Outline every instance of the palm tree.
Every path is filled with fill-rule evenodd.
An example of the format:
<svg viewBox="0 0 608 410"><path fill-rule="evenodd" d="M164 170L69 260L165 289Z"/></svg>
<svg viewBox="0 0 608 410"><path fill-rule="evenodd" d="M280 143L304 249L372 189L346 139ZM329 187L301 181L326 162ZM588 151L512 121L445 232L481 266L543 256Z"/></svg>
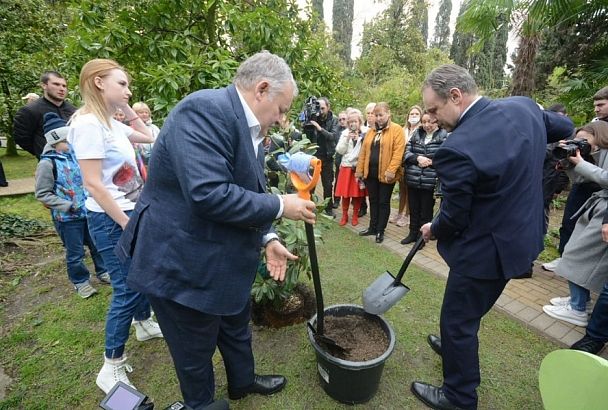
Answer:
<svg viewBox="0 0 608 410"><path fill-rule="evenodd" d="M535 88L534 79L535 59L542 30L571 25L582 19L592 19L604 27L608 12L608 2L604 0L563 0L559 1L543 0L471 0L468 8L458 21L458 29L475 33L481 38L480 43L475 46L478 51L486 40L498 29L498 21L505 21L513 27L519 36L519 45L513 76L511 95L531 95ZM598 57L585 62L577 71L577 81L571 84L571 91L580 91L585 89L589 92L591 84L605 84L608 80L608 38L605 34L602 38L594 39L597 43L591 55Z"/></svg>

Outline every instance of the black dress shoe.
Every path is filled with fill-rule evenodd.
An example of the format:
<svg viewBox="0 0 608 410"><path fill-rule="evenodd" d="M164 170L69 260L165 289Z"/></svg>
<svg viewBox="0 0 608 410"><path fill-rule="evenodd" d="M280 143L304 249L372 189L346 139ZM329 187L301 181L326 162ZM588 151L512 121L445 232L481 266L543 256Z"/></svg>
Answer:
<svg viewBox="0 0 608 410"><path fill-rule="evenodd" d="M585 335L583 338L573 344L570 349L582 351L587 352L593 354L598 354L604 348L605 342L595 340Z"/></svg>
<svg viewBox="0 0 608 410"><path fill-rule="evenodd" d="M367 209L362 207L359 209L358 216L358 217L362 217L366 215L367 213Z"/></svg>
<svg viewBox="0 0 608 410"><path fill-rule="evenodd" d="M253 384L245 388L233 389L228 388L228 395L231 400L238 400L252 393L264 395L271 395L283 389L287 382L286 378L284 376L276 375L255 375Z"/></svg>
<svg viewBox="0 0 608 410"><path fill-rule="evenodd" d="M417 239L417 235L411 232L410 233L407 237L400 241L401 244L404 245L412 243L416 241Z"/></svg>
<svg viewBox="0 0 608 410"><path fill-rule="evenodd" d="M334 199L333 205L333 209L336 209L340 207L340 199L336 199L335 201Z"/></svg>
<svg viewBox="0 0 608 410"><path fill-rule="evenodd" d="M462 409L452 404L445 396L441 388L422 382L413 382L411 386L411 390L415 396L432 409L441 410L460 410Z"/></svg>
<svg viewBox="0 0 608 410"><path fill-rule="evenodd" d="M437 336L431 334L427 336L427 342L434 352L441 356L442 352L441 345L441 338Z"/></svg>
<svg viewBox="0 0 608 410"><path fill-rule="evenodd" d="M8 182L4 181L5 182L0 182L0 187L8 187Z"/></svg>
<svg viewBox="0 0 608 410"><path fill-rule="evenodd" d="M335 217L335 215L333 211L332 205L330 204L328 204L324 211L325 214L330 217L333 218Z"/></svg>
<svg viewBox="0 0 608 410"><path fill-rule="evenodd" d="M369 228L363 231L359 232L359 236L367 236L376 235L377 233L376 231L371 229L372 228Z"/></svg>
<svg viewBox="0 0 608 410"><path fill-rule="evenodd" d="M378 243L382 243L384 239L384 232L380 232L376 234L375 242Z"/></svg>

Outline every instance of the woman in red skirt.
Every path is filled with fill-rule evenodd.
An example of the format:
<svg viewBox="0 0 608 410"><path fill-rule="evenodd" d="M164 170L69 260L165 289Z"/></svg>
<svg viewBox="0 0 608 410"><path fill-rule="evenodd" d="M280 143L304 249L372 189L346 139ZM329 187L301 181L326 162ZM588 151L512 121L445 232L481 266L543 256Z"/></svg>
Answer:
<svg viewBox="0 0 608 410"><path fill-rule="evenodd" d="M336 147L336 152L343 155L338 176L335 195L342 198L341 202L342 206L342 218L340 222L341 227L348 222L348 211L351 201L353 205L353 215L350 223L354 226L358 225L358 214L362 201L367 194L364 183L355 177L355 171L364 134L361 130L363 122L363 118L361 112L356 109L350 109L347 113L347 121L348 127L342 133Z"/></svg>

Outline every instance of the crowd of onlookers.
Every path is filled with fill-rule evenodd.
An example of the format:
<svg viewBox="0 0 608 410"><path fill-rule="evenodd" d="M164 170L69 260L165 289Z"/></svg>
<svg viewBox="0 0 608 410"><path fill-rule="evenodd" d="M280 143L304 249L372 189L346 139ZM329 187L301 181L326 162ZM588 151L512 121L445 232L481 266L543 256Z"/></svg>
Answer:
<svg viewBox="0 0 608 410"><path fill-rule="evenodd" d="M152 121L151 109L142 101L129 106L128 79L123 69L108 60L92 60L83 67L80 78L83 106L78 109L66 101L68 82L56 71L45 72L41 78L43 97L30 93L23 98L29 101L14 116L14 136L16 143L39 159L36 175L36 197L51 210L52 220L65 248L68 277L78 295L87 298L98 292L90 283L90 273L84 262L84 245L90 249L98 282L112 285L113 295L107 320L105 363L97 378L98 385L107 393L115 381L114 371L125 366L124 346L131 324L135 326L137 340L163 337L158 325L151 317L150 307L144 297L126 286L127 264L117 259L114 250L145 182L153 145L160 131ZM404 127L393 121L390 107L386 102L369 103L363 111L349 107L335 116L327 98L319 98L319 114L301 123L301 133L286 120L281 125L289 142L304 135L317 147L315 156L322 160L321 179L324 197L328 203L324 213L334 218L334 209L341 208L340 225L358 226L360 217L369 212L369 225L358 233L362 236L375 236L375 243L382 243L388 222L404 228L403 245L413 243L421 236L420 228L432 220L437 198L441 198L441 183L433 165L433 157L449 136L419 105L410 107ZM550 316L587 328L587 334L575 347L596 353L603 349L608 303L608 148L608 86L593 96L597 120L577 129L574 138L588 141L592 151L582 157L579 152L566 158L556 157L555 145L547 145L544 175L545 205L547 215L554 195L564 188L564 175L568 174L572 182L560 230L560 258L542 266L568 279L570 296L554 298L543 309ZM278 180L273 172L281 169L271 155L279 146L271 137L263 141L269 169L269 184L276 185ZM591 290L600 294L590 321L587 314L592 311ZM399 205L391 217L391 200L395 194ZM566 115L564 106L556 105L548 109ZM0 186L7 185L0 163Z"/></svg>

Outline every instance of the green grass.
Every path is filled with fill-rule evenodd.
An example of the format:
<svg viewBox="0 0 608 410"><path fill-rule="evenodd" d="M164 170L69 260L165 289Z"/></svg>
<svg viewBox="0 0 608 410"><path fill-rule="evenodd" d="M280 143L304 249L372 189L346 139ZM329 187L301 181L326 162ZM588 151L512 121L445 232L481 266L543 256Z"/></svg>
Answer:
<svg viewBox="0 0 608 410"><path fill-rule="evenodd" d="M110 289L93 282L101 293L88 300L79 299L70 289L62 261L41 267L31 266L19 283L0 293L5 308L0 313L0 364L13 380L0 409L29 408L55 409L72 408L94 409L104 396L95 384L95 377L102 364L105 312L109 303ZM374 409L426 409L409 391L409 384L416 379L439 384L442 379L440 358L426 345L426 334L438 332L438 321L445 280L411 266L403 280L412 290L385 315L394 328L397 338L396 349L386 363L378 392L369 403L354 407ZM492 311L482 322L480 333L480 354L482 383L479 389L481 409L542 409L537 374L541 360L556 346L503 314ZM251 396L230 404L234 409L333 409L350 408L334 401L324 393L318 381L314 353L307 340L305 324L275 330L254 327L254 350L257 372L286 374L289 381L285 391L272 397ZM386 269L396 272L402 262L398 256L333 224L318 252L326 305L338 303L361 303L361 291ZM159 339L141 343L131 337L126 347L134 371L130 377L135 386L154 399L159 409L180 397L177 381L166 346ZM216 397L227 397L225 375L220 357L216 354ZM55 244L55 254L63 252L59 245Z"/></svg>
<svg viewBox="0 0 608 410"><path fill-rule="evenodd" d="M12 213L23 217L51 222L50 211L46 208L35 198L33 194L27 194L25 195L19 195L7 197L0 197L0 210L5 213Z"/></svg>
<svg viewBox="0 0 608 410"><path fill-rule="evenodd" d="M17 157L8 157L4 154L6 153L6 148L0 148L0 160L2 163L6 176L8 180L24 178L33 177L37 166L37 159L32 155L20 149Z"/></svg>

